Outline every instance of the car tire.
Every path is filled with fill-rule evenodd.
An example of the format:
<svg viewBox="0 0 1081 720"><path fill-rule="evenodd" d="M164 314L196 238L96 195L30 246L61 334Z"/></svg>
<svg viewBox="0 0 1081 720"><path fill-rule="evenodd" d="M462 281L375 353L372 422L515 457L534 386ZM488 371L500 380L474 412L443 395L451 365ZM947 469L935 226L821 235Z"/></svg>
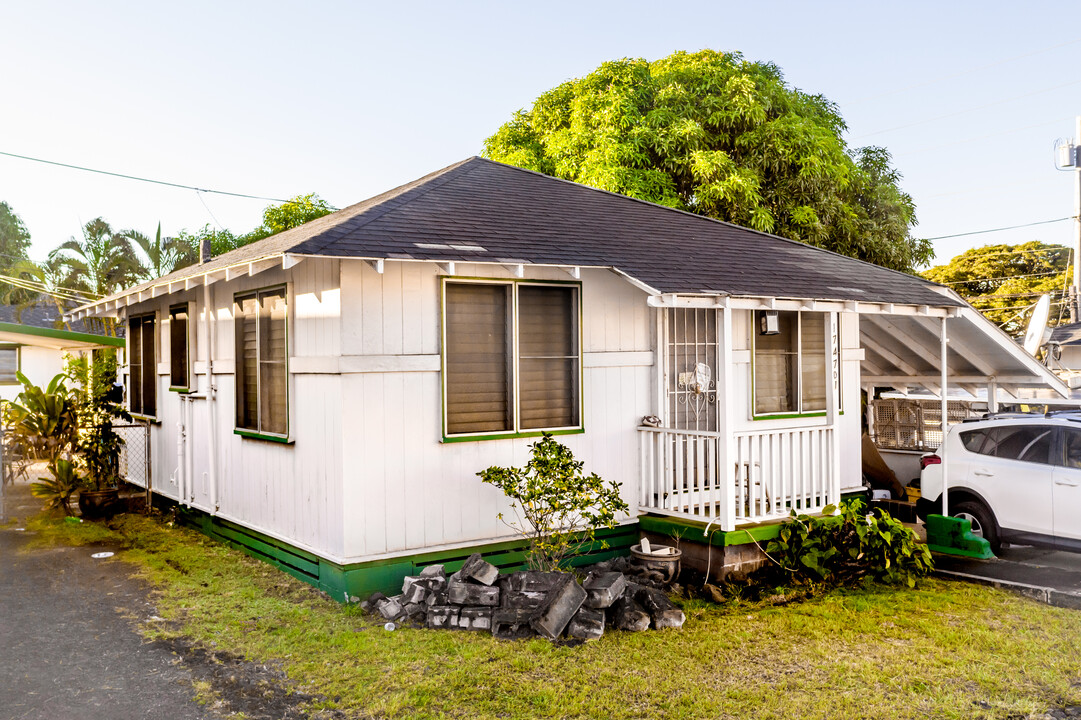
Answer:
<svg viewBox="0 0 1081 720"><path fill-rule="evenodd" d="M950 515L969 520L973 534L988 540L992 552L997 553L1001 547L997 523L992 512L981 503L973 501L967 501L958 503L950 508Z"/></svg>

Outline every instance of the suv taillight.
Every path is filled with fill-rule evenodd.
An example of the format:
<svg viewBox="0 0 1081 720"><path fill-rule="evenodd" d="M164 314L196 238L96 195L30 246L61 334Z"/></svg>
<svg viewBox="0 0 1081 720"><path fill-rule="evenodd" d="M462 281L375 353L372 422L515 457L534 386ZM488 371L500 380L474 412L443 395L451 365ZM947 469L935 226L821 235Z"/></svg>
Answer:
<svg viewBox="0 0 1081 720"><path fill-rule="evenodd" d="M927 466L941 464L942 460L939 456L933 454L929 455L923 456L920 459L920 464L921 470L925 469Z"/></svg>

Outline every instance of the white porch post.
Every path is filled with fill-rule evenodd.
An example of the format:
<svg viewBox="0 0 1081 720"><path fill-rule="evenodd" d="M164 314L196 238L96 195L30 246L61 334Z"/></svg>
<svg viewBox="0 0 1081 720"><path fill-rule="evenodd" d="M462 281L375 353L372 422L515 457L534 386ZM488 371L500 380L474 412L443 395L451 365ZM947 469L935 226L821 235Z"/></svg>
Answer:
<svg viewBox="0 0 1081 720"><path fill-rule="evenodd" d="M840 380L840 368L838 362L838 349L840 313L828 313L828 323L826 329L826 355L828 366L826 389L827 426L830 432L829 449L829 466L828 502L835 505L840 502L840 434L837 421L838 417L838 387Z"/></svg>
<svg viewBox="0 0 1081 720"><path fill-rule="evenodd" d="M988 383L987 388L988 413L998 413L997 388L997 379L991 378Z"/></svg>
<svg viewBox="0 0 1081 720"><path fill-rule="evenodd" d="M735 425L733 419L733 388L741 379L737 377L733 356L733 311L727 304L722 309L721 318L718 378L719 410L718 426L719 434L718 442L720 470L720 479L722 483L722 502L718 520L723 531L735 530L736 507L735 439Z"/></svg>
<svg viewBox="0 0 1081 720"><path fill-rule="evenodd" d="M947 316L942 316L941 321L941 334L940 351L941 379L940 383L941 401L941 426L942 440L938 452L941 461L942 483L942 505L941 514L948 517L948 480L946 446L946 437L948 429L948 413L947 384L948 378L947 355Z"/></svg>

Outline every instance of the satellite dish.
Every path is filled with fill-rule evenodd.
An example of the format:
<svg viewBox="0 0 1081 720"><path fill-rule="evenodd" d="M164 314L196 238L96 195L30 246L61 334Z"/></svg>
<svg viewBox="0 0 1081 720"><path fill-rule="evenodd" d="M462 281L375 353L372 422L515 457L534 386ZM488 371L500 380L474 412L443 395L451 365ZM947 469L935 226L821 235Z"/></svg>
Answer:
<svg viewBox="0 0 1081 720"><path fill-rule="evenodd" d="M1035 306L1027 327L1023 347L1029 354L1034 356L1042 344L1050 313L1050 294L1045 294L1039 298Z"/></svg>

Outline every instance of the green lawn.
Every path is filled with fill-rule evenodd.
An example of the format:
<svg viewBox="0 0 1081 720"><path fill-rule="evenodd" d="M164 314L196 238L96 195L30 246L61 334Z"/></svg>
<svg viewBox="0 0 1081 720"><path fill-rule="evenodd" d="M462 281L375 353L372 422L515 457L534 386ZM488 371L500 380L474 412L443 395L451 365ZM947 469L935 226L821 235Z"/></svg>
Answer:
<svg viewBox="0 0 1081 720"><path fill-rule="evenodd" d="M158 588L158 613L172 623L150 623L142 629L148 637L177 634L260 661L280 660L299 690L338 700L322 703L359 717L551 718L891 718L1018 717L1081 701L1081 613L1058 609L984 587L930 580L914 590L879 589L839 592L784 606L737 604L720 606L694 600L683 603L688 618L684 629L636 634L616 633L578 647L556 647L545 641L506 642L481 634L403 629L388 632L354 608L343 607L275 569L189 531L136 516L123 516L112 523L111 536L129 547L120 555ZM39 542L101 541L102 528L41 518L33 523Z"/></svg>

